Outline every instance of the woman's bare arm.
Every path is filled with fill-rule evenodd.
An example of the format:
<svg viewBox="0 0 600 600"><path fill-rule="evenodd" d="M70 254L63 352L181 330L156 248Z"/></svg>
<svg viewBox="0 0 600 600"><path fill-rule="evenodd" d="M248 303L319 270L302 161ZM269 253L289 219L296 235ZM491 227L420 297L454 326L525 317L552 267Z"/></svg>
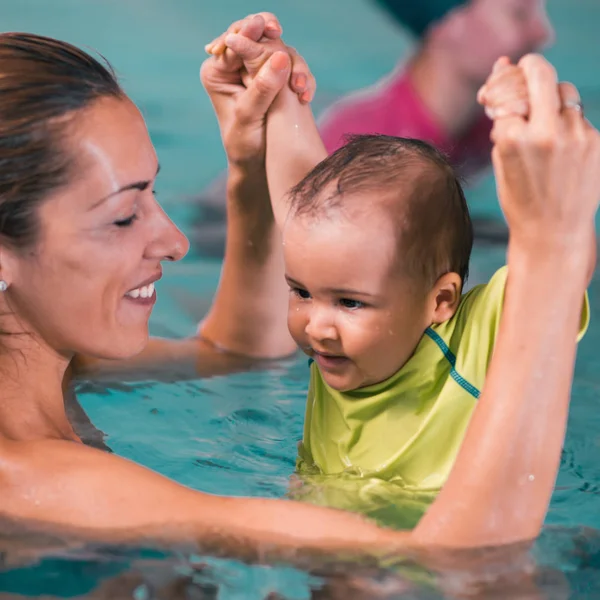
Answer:
<svg viewBox="0 0 600 600"><path fill-rule="evenodd" d="M284 277L283 253L280 233L275 223L271 207L264 164L252 171L245 167L230 165L227 193L228 213L228 232L220 282L211 310L199 327L198 331L201 337L232 353L259 358L275 358L291 354L296 348L287 328L287 319L289 290ZM198 362L208 357L198 356Z"/></svg>
<svg viewBox="0 0 600 600"><path fill-rule="evenodd" d="M493 159L500 201L510 229L507 288L498 337L484 388L448 482L414 534L421 543L448 546L478 547L486 539L490 545L499 545L536 537L542 526L558 470L567 422L582 298L589 279L590 264L595 262L595 245L589 244L600 195L600 137L576 108L580 95L573 86L557 88L556 71L542 57L530 55L519 62L527 81L531 107L530 117L508 116L495 121Z"/></svg>
<svg viewBox="0 0 600 600"><path fill-rule="evenodd" d="M0 442L1 479L3 492L0 513L13 519L18 519L45 529L91 540L124 543L138 543L149 540L165 543L190 542L202 550L252 560L291 556L300 551L345 552L353 554L372 554L409 548L406 534L380 528L353 514L284 500L220 497L194 491L124 459L74 443L60 440L46 440L33 442Z"/></svg>

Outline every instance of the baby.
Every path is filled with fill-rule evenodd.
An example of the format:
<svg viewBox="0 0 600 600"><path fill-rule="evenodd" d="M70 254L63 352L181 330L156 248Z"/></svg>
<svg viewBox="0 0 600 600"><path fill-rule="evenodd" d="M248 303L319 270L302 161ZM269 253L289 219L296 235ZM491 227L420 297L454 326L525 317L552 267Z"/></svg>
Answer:
<svg viewBox="0 0 600 600"><path fill-rule="evenodd" d="M383 136L358 136L329 157L292 189L283 234L286 275L291 291L288 325L296 342L313 359L303 441L300 448L300 468L315 466L326 474L351 470L361 475L399 482L404 488L439 489L449 473L483 383L499 318L506 271L499 272L488 286L475 289L461 299L462 284L467 275L472 242L472 228L462 187L441 153L421 141Z"/></svg>
<svg viewBox="0 0 600 600"><path fill-rule="evenodd" d="M288 213L282 223L286 275L291 291L288 325L295 341L313 359L299 468L330 474L345 472L400 483L404 489L439 490L448 477L484 382L500 323L507 272L503 267L488 282L460 295L467 276L472 242L471 220L460 182L443 156L431 146L415 140L368 135L357 137L319 164L282 199L275 188L274 199L286 203ZM298 115L286 113L286 103L279 103L268 118L267 165L269 179L283 176L286 153L296 164L303 160L294 152L298 145L285 143L293 134ZM491 80L486 97L500 96ZM581 333L586 329L587 304L582 315ZM488 110L501 114L505 107L488 105ZM505 76L497 85L514 85Z"/></svg>
<svg viewBox="0 0 600 600"><path fill-rule="evenodd" d="M282 231L286 277L290 287L288 327L299 347L310 357L310 381L303 437L298 464L301 473L346 474L394 483L409 491L438 491L447 480L484 383L501 317L507 270L502 267L488 283L461 294L468 271L473 236L468 208L460 182L442 153L422 141L377 135L358 135L328 158L319 136L310 109L284 88L270 110L267 125L267 173L275 217ZM500 61L480 97L491 117L499 118L513 110L527 113L527 89L519 69ZM234 52L244 41L236 34L227 36L226 45ZM587 327L588 307L584 301L580 337Z"/></svg>

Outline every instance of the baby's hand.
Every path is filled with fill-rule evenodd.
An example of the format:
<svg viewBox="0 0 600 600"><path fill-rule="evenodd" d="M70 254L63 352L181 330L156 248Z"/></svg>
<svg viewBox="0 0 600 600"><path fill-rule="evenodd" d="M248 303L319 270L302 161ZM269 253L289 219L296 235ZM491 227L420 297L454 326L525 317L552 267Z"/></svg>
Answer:
<svg viewBox="0 0 600 600"><path fill-rule="evenodd" d="M507 58L500 58L495 64L491 74L486 82L479 91L477 96L478 102L484 106L486 114L490 119L495 119L512 116L528 117L530 109L528 88L524 73L520 66L511 64Z"/></svg>

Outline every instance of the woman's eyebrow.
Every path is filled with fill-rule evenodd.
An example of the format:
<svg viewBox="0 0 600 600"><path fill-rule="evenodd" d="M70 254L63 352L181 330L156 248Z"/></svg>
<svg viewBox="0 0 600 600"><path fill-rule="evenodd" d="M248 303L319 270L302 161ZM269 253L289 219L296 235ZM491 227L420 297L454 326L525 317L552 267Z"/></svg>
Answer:
<svg viewBox="0 0 600 600"><path fill-rule="evenodd" d="M143 180L128 184L111 193L97 201L94 205L90 207L90 211L91 210L97 207L105 201L123 192L135 189L141 191L146 190L153 180ZM156 177L160 171L160 164L158 164L155 176Z"/></svg>

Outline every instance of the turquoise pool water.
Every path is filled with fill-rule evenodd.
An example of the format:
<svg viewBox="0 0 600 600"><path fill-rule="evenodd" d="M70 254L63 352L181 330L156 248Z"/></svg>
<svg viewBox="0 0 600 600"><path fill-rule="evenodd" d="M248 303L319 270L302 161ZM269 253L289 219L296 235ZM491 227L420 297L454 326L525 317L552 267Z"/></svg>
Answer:
<svg viewBox="0 0 600 600"><path fill-rule="evenodd" d="M233 20L255 10L274 10L283 22L286 38L303 52L319 81L318 107L345 92L370 83L391 69L399 56L410 48L410 41L365 0L303 0L229 0L221 4L187 0L52 0L2 0L0 14L4 30L23 30L50 35L99 50L114 64L131 96L143 109L163 167L157 190L164 205L184 230L190 225L190 199L224 167L216 121L197 78L204 45ZM267 371L171 384L150 382L86 386L79 391L82 405L114 451L195 488L214 493L279 497L285 494L301 432L307 373L304 358L288 360ZM233 562L202 559L180 554L90 548L12 564L0 557L0 597L20 598L29 596L121 598L265 598L270 591L290 599L329 596L315 591L321 583L295 569L246 567ZM600 278L596 276L591 288L592 325L580 348L569 428L560 475L547 522L549 527L538 549L545 579L544 597L561 597L560 592L568 583L575 598L600 596L600 460L600 362L595 353L600 344ZM548 54L564 79L571 79L581 88L589 117L600 125L600 82L597 72L600 56L597 33L600 22L600 4L595 0L548 0L559 42ZM218 279L220 263L191 256L166 269L152 323L154 334L180 336L189 334L207 309ZM504 249L498 246L477 246L473 257L472 284L487 279L504 260ZM474 215L500 218L490 177L469 192ZM439 597L421 584L401 597L430 598ZM366 571L365 577L375 585L382 575Z"/></svg>

